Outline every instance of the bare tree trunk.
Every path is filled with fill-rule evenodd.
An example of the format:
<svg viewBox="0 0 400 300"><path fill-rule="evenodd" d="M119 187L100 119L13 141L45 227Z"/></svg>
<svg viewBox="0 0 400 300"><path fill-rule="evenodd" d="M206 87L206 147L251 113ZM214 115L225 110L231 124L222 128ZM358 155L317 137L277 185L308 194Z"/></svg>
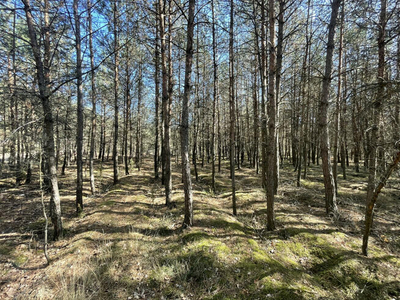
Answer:
<svg viewBox="0 0 400 300"><path fill-rule="evenodd" d="M396 101L394 111L394 125L393 138L395 142L399 142L400 144L400 130L397 129L400 128L400 97L396 97ZM399 82L400 80L400 35L398 35L397 42L397 60L396 73L397 71L396 78Z"/></svg>
<svg viewBox="0 0 400 300"><path fill-rule="evenodd" d="M323 79L320 104L319 107L319 127L320 141L322 164L322 168L324 177L325 195L326 211L328 214L337 213L336 195L336 191L334 179L332 172L331 158L329 141L328 122L329 91L332 75L332 65L334 45L334 38L336 22L339 8L341 0L333 0L331 7L332 9L331 18L328 27L328 38L326 59L325 72Z"/></svg>
<svg viewBox="0 0 400 300"><path fill-rule="evenodd" d="M275 95L276 102L275 104L276 108L275 135L275 153L274 176L275 180L274 185L274 194L277 195L278 188L279 182L279 158L280 150L278 146L279 144L279 131L276 129L279 128L279 111L280 95L281 77L283 60L284 24L285 24L284 17L285 10L286 0L279 0L278 30L278 36L276 54L276 97Z"/></svg>
<svg viewBox="0 0 400 300"><path fill-rule="evenodd" d="M373 220L373 213L376 200L387 179L400 159L400 152L398 152L396 157L385 175L377 187L375 183L376 179L377 157L377 152L379 136L379 129L382 107L383 99L385 91L385 85L384 81L385 71L385 35L387 20L387 0L381 0L380 15L378 29L378 72L377 77L378 83L378 87L375 100L372 107L373 109L373 118L371 130L370 151L368 167L369 173L367 191L364 237L363 238L362 253L367 256L368 240Z"/></svg>
<svg viewBox="0 0 400 300"><path fill-rule="evenodd" d="M220 108L220 104L218 101L217 106L217 127L218 145L218 173L222 172L221 171L222 150L222 146L221 127L221 123Z"/></svg>
<svg viewBox="0 0 400 300"><path fill-rule="evenodd" d="M40 100L41 100L44 114L44 125L43 123L45 145L44 150L46 157L48 168L48 175L50 180L51 190L50 209L51 217L54 228L53 239L56 240L63 237L60 199L58 186L58 182L55 158L54 131L53 123L54 124L51 101L50 96L50 35L48 26L49 22L48 14L49 8L48 0L45 0L45 27L43 28L45 36L44 49L44 59L41 58L41 50L37 40L33 19L31 12L30 0L23 0L30 42L36 66Z"/></svg>
<svg viewBox="0 0 400 300"><path fill-rule="evenodd" d="M341 166L343 178L345 180L347 179L346 172L346 161L347 141L346 118L346 110L347 112L346 104L346 100L345 93L347 93L347 79L346 72L344 72L343 77L343 92L341 92L340 105L340 120L339 118L340 124L340 154ZM339 55L340 59L338 60L343 60L344 52L343 46L344 30L345 7L345 3L344 1L341 10L340 33L340 43L339 50L340 54ZM338 70L339 75L343 72ZM344 65L346 69L346 58ZM342 64L340 61L340 66L342 69ZM340 77L338 78L339 82L340 82Z"/></svg>
<svg viewBox="0 0 400 300"><path fill-rule="evenodd" d="M140 172L141 162L141 155L142 151L141 142L141 135L142 137L141 130L142 132L141 125L141 116L142 96L142 63L140 60L139 64L138 85L138 93L137 114L137 118L136 139L136 166Z"/></svg>
<svg viewBox="0 0 400 300"><path fill-rule="evenodd" d="M15 133L14 133L17 127L16 120L17 109L16 105L17 101L16 94L16 71L15 67L16 51L16 34L15 36L16 30L16 12L14 8L13 13L13 33L11 55L11 60L12 61L8 60L8 82L10 94L10 117L11 133L10 137L11 141L10 146L10 152L9 163L14 165L16 160L16 154L15 143L16 145ZM16 184L19 185L18 179Z"/></svg>
<svg viewBox="0 0 400 300"><path fill-rule="evenodd" d="M6 131L7 123L7 117L6 119L7 113L7 107L6 102L8 101L3 101L3 140L6 141L7 137L7 129ZM7 150L7 148L6 143L1 143L3 144L2 151L2 157L1 161L3 165L5 162L5 157ZM9 57L7 57L8 59L9 61Z"/></svg>
<svg viewBox="0 0 400 300"><path fill-rule="evenodd" d="M73 5L73 9L75 24L75 38L76 60L77 84L77 134L76 138L77 150L77 176L76 199L76 210L79 214L83 209L83 143L83 110L82 87L82 70L81 47L80 24L80 14L78 10L78 0L74 0Z"/></svg>
<svg viewBox="0 0 400 300"><path fill-rule="evenodd" d="M124 135L124 153L125 157L124 159L125 171L125 175L129 175L130 155L128 148L130 134L131 110L131 99L130 90L131 86L129 69L130 65L130 51L129 46L126 51L126 62L125 71L126 79L125 94L126 108L125 112Z"/></svg>
<svg viewBox="0 0 400 300"><path fill-rule="evenodd" d="M102 127L102 137L103 135L102 143L102 147L101 160L103 163L105 158L106 144L106 107L107 105L105 101L103 101L102 106L103 110ZM107 161L108 159L108 152L107 154Z"/></svg>
<svg viewBox="0 0 400 300"><path fill-rule="evenodd" d="M164 128L163 149L164 164L163 168L164 172L164 180L166 201L166 205L169 206L171 202L171 193L172 185L170 165L170 146L169 135L170 131L169 126L169 112L170 108L169 101L169 90L168 81L166 45L165 18L165 14L166 6L163 0L159 0L160 12L160 19L159 17L160 25L161 54L162 76L162 103Z"/></svg>
<svg viewBox="0 0 400 300"><path fill-rule="evenodd" d="M235 174L235 98L234 65L234 47L233 49L234 41L234 1L232 0L230 2L230 29L229 34L230 38L229 45L229 67L230 86L229 93L230 119L230 166L232 189L232 201L233 215L237 215L236 204L236 197Z"/></svg>
<svg viewBox="0 0 400 300"><path fill-rule="evenodd" d="M395 156L394 155L393 161L389 166L385 173L381 178L379 183L373 191L371 199L368 199L366 210L366 214L365 227L363 239L362 253L367 257L368 251L368 240L370 233L372 225L372 221L374 207L378 197L382 189L400 161L400 152L399 150Z"/></svg>
<svg viewBox="0 0 400 300"><path fill-rule="evenodd" d="M269 43L270 47L269 56L269 69L268 112L268 132L267 159L268 163L267 168L267 183L266 187L267 203L267 230L275 230L274 201L275 182L276 178L275 174L276 160L276 98L276 60L275 37L275 0L269 0L269 36L270 34Z"/></svg>
<svg viewBox="0 0 400 300"><path fill-rule="evenodd" d="M359 164L360 154L360 143L361 145L360 137L358 121L356 115L356 103L353 103L352 108L352 129L353 133L354 151L354 158L355 172L358 173L360 172Z"/></svg>
<svg viewBox="0 0 400 300"><path fill-rule="evenodd" d="M70 131L68 123L68 117L70 112L71 102L71 96L69 93L67 103L65 116L64 131L64 157L63 164L61 172L61 175L65 175L65 170L68 165L69 167L70 145L69 141L70 137Z"/></svg>
<svg viewBox="0 0 400 300"><path fill-rule="evenodd" d="M336 100L334 128L335 132L334 133L334 140L333 163L333 175L335 186L335 190L337 195L338 183L338 170L339 140L339 133L341 129L339 125L340 125L341 116L342 94L342 75L343 49L343 30L344 2L342 5L340 24L339 43L338 68L338 80Z"/></svg>
<svg viewBox="0 0 400 300"><path fill-rule="evenodd" d="M188 24L187 27L187 46L186 51L185 74L184 92L182 106L181 135L181 151L182 159L183 181L185 200L185 214L183 224L184 227L189 227L193 225L193 206L192 187L190 171L189 150L189 104L191 84L190 83L192 70L193 48L194 17L195 9L195 0L189 0Z"/></svg>
<svg viewBox="0 0 400 300"><path fill-rule="evenodd" d="M56 142L56 167L58 171L58 165L60 157L61 142L60 138L59 127L60 124L59 119L59 111L57 108L56 113L55 122L56 138L55 136Z"/></svg>
<svg viewBox="0 0 400 300"><path fill-rule="evenodd" d="M114 0L113 10L114 42L114 57L115 61L114 70L114 128L113 151L113 180L114 184L117 184L119 180L118 161L118 134L119 124L118 120L119 114L118 91L119 87L119 41L118 33L119 29L118 18L118 8L117 1L119 0Z"/></svg>
<svg viewBox="0 0 400 300"><path fill-rule="evenodd" d="M93 196L96 191L95 185L94 168L93 163L94 165L94 158L96 131L96 90L94 68L95 68L94 61L93 41L92 18L92 7L91 0L87 0L88 14L89 38L90 64L91 68L91 100L92 104L91 119L91 128L90 145L89 164L90 182L91 192Z"/></svg>
<svg viewBox="0 0 400 300"><path fill-rule="evenodd" d="M266 51L267 53L266 38L267 35L266 30L266 23L265 10L266 12L264 1L261 1L261 17L262 15L261 24L261 61L260 65L261 81L261 140L262 162L262 169L261 173L262 179L262 187L266 190L267 182L267 152L266 148L267 138L267 126L266 107L267 85L267 64Z"/></svg>
<svg viewBox="0 0 400 300"><path fill-rule="evenodd" d="M253 133L254 137L253 144L253 153L252 164L255 169L256 167L256 172L258 175L258 160L259 152L258 147L259 143L258 138L259 140L259 115L258 108L259 106L257 94L258 85L257 84L257 62L255 57L254 61L255 67L254 65L253 87L253 117L254 121L253 126Z"/></svg>
<svg viewBox="0 0 400 300"><path fill-rule="evenodd" d="M159 67L159 29L158 25L159 19L159 4L156 0L155 4L157 13L156 14L156 26L155 24L156 29L155 50L155 138L154 167L155 179L159 178L159 135L159 104L160 92Z"/></svg>
<svg viewBox="0 0 400 300"><path fill-rule="evenodd" d="M312 138L312 134L309 133L310 123L310 109L311 103L310 105L311 97L311 55L310 55L312 39L313 25L312 18L310 21L310 13L312 2L309 0L307 7L307 24L306 31L307 29L306 40L307 38L306 47L306 51L308 55L308 63L306 62L307 68L306 66L307 72L305 77L306 83L305 83L307 88L305 117L304 121L303 154L303 178L306 179L307 175L307 171L310 159L309 159L308 155L310 152L311 145L310 141Z"/></svg>
<svg viewBox="0 0 400 300"><path fill-rule="evenodd" d="M310 11L311 1L309 0L307 8L307 16L305 38L306 38L305 53L303 60L302 66L301 81L301 97L302 101L301 108L300 128L298 153L297 172L297 187L300 187L301 183L301 179L302 163L304 166L304 178L306 174L307 163L306 165L307 157L307 145L306 141L307 131L306 125L308 124L308 114L309 98L307 94L307 84L309 79L307 75L307 66L309 54L310 44L309 27Z"/></svg>
<svg viewBox="0 0 400 300"><path fill-rule="evenodd" d="M213 100L212 123L212 137L211 142L212 176L212 182L211 186L214 193L216 192L215 179L215 131L216 115L216 111L218 104L218 76L217 53L217 48L216 31L215 27L216 27L215 21L216 23L215 17L214 0L211 1L212 17L212 36L213 58Z"/></svg>

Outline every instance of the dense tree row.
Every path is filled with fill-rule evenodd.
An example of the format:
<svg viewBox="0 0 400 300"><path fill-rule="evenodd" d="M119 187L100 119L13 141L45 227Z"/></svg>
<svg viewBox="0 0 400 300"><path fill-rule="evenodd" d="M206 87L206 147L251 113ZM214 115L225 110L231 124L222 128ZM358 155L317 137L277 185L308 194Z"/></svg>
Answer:
<svg viewBox="0 0 400 300"><path fill-rule="evenodd" d="M179 1L73 0L7 0L0 3L1 59L0 75L1 101L0 106L2 143L1 166L14 172L17 185L31 182L32 166L43 155L44 184L50 195L50 214L54 227L54 240L62 237L62 224L58 177L72 163L76 163L76 208L78 213L84 209L83 191L84 179L88 177L92 194L96 193L99 184L94 171L95 161L102 163L112 159L115 184L134 167L140 170L144 154L153 157L155 179L160 177L165 188L166 206L173 205L171 163L181 164L185 198L185 226L193 225L193 208L191 174L198 180L198 168L211 164L211 189L218 192L215 176L225 167L224 161L230 159L233 214L237 214L235 191L235 169L252 168L260 174L266 194L268 230L275 230L274 199L279 187L279 169L284 165L292 165L298 187L307 176L309 166L321 164L324 178L326 212L335 215L340 209L336 202L337 190L348 169L368 172L367 204L363 250L366 255L374 206L377 196L399 160L400 118L399 82L400 78L400 1L282 0Z"/></svg>

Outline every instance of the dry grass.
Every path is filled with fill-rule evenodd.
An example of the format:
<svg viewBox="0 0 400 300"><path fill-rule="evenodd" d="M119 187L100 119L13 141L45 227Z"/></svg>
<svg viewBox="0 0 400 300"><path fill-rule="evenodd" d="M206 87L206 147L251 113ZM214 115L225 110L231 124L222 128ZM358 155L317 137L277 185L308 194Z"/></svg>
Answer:
<svg viewBox="0 0 400 300"><path fill-rule="evenodd" d="M217 175L217 194L211 193L209 169L199 168L199 182L194 182L195 226L182 231L183 211L183 192L177 167L173 176L175 209L165 208L161 183L152 179L151 162L147 160L143 170L122 178L118 185L111 186L111 165L103 165L103 178L99 184L100 194L91 197L86 183L85 212L77 218L74 212L74 169L69 169L66 176L60 178L65 231L65 239L50 244L49 253L52 263L46 267L42 251L43 226L36 182L18 189L13 188L11 179L1 180L2 200L0 247L0 299L33 299L284 299L400 299L399 214L400 210L398 184L395 180L383 194L378 204L368 258L360 255L362 225L364 206L364 178L350 172L348 181L340 180L339 200L340 214L335 220L325 215L319 168L311 168L307 179L302 181L301 189L294 186L292 168L284 167L281 173L281 183L276 202L277 231L266 232L266 204L259 177L250 169L244 168L238 172L238 217L231 215L230 182L225 172Z"/></svg>

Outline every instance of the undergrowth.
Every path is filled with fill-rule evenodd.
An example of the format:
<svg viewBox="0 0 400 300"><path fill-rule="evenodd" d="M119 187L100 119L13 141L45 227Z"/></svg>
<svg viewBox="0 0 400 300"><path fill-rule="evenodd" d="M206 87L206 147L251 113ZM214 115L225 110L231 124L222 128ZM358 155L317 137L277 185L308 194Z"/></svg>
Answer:
<svg viewBox="0 0 400 300"><path fill-rule="evenodd" d="M199 169L200 182L194 182L194 227L185 230L181 228L183 217L183 202L179 170L175 169L173 201L177 204L171 209L165 207L161 183L153 180L150 166L123 178L118 186L109 186L103 178L104 189L101 194L87 199L85 213L78 217L71 215L64 219L67 234L64 240L50 244L49 252L52 262L47 268L33 268L31 273L39 278L18 291L15 298L62 299L400 299L400 265L398 236L399 224L394 212L399 211L399 204L390 198L394 190L389 190L376 215L374 232L371 237L370 257L360 256L363 197L358 185L359 177L351 174L339 192L341 214L335 220L324 214L323 194L318 169L311 169L308 177L298 189L289 179L294 176L289 168L282 168L282 181L276 201L276 215L277 229L271 233L266 230L266 203L259 179L252 170L244 168L238 172L238 216L231 215L230 182L225 173L217 175L217 192L210 192L207 169ZM0 256L14 263L12 268L27 269L40 265L42 253L36 253L31 249L3 244L0 248ZM26 230L39 230L43 220L39 214ZM63 211L72 211L74 207L73 199L63 202ZM102 174L111 173L111 166L103 165ZM0 274L4 279L11 269Z"/></svg>

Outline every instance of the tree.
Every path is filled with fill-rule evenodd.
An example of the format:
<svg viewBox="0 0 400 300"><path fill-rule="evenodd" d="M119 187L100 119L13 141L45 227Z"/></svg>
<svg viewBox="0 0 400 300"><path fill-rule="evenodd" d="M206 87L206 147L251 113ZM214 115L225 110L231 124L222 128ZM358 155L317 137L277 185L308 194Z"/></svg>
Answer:
<svg viewBox="0 0 400 300"><path fill-rule="evenodd" d="M159 116L160 118L159 109L160 87L159 88L160 83L159 76L159 58L160 54L159 45L159 5L157 0L155 4L156 8L155 27L156 28L155 45L155 53L154 51L155 59L155 63L154 73L155 81L155 138L154 161L154 168L155 178L158 179L159 177Z"/></svg>
<svg viewBox="0 0 400 300"><path fill-rule="evenodd" d="M119 114L119 100L118 102L119 96L119 34L118 5L117 0L114 0L113 7L113 23L114 29L113 27L114 35L114 128L113 151L113 178L114 184L117 184L119 180L118 159L118 140L119 120L118 122Z"/></svg>
<svg viewBox="0 0 400 300"><path fill-rule="evenodd" d="M96 139L96 95L95 72L94 57L93 42L92 15L93 7L91 3L91 0L87 0L88 18L89 41L90 63L91 73L90 71L91 85L91 101L92 105L91 118L91 125L90 148L89 161L90 183L91 190L92 196L96 191L95 185L94 168L94 155Z"/></svg>
<svg viewBox="0 0 400 300"><path fill-rule="evenodd" d="M142 62L140 58L138 69L138 95L137 112L137 116L136 137L136 167L140 170L141 163L142 157L141 159L142 149L142 123L142 115L141 117L142 111L141 112L142 106L142 92L143 86L142 79Z"/></svg>
<svg viewBox="0 0 400 300"><path fill-rule="evenodd" d="M378 138L383 99L385 92L385 45L385 33L387 21L387 4L386 0L380 0L380 12L378 30L378 75L377 73L378 87L377 92L372 106L373 110L373 117L371 129L372 130L370 144L371 150L369 158L368 167L369 174L368 179L365 219L365 227L363 239L362 251L364 255L367 255L368 241L373 219L373 214L374 206L380 191L394 168L400 159L395 158L392 166L388 170L388 171L377 188L375 181L376 179Z"/></svg>
<svg viewBox="0 0 400 300"><path fill-rule="evenodd" d="M337 214L336 191L332 170L330 148L329 140L328 121L329 92L330 84L332 80L332 68L334 45L334 36L337 17L341 0L333 0L331 7L332 11L329 25L328 26L328 38L326 55L325 66L325 72L323 77L323 81L319 109L319 126L320 142L323 174L324 178L325 194L325 199L326 213L331 214Z"/></svg>
<svg viewBox="0 0 400 300"><path fill-rule="evenodd" d="M166 205L171 206L172 179L171 174L170 147L170 104L169 81L169 76L167 68L167 58L165 20L166 9L166 5L163 0L159 0L159 5L160 15L159 19L161 47L161 54L162 76L162 100L163 122L164 126L163 149L163 163L164 181L165 189Z"/></svg>
<svg viewBox="0 0 400 300"><path fill-rule="evenodd" d="M74 0L73 5L73 11L75 23L75 38L76 60L77 87L77 133L76 139L77 149L77 176L76 199L76 210L79 214L83 209L83 108L82 85L82 56L81 52L80 15L78 8L78 0Z"/></svg>
<svg viewBox="0 0 400 300"><path fill-rule="evenodd" d="M216 190L215 183L215 145L216 137L215 139L216 132L215 134L216 116L216 111L218 104L218 74L217 55L217 51L216 28L216 24L214 4L214 0L211 1L212 19L212 38L213 60L213 99L212 122L212 135L211 146L212 168L212 182L211 184L214 194Z"/></svg>
<svg viewBox="0 0 400 300"><path fill-rule="evenodd" d="M37 82L39 87L39 96L42 106L44 115L43 130L44 150L47 166L47 175L49 179L51 191L50 206L50 212L51 218L54 228L53 239L56 240L63 237L63 230L61 214L61 207L56 166L54 136L54 122L52 108L52 103L50 99L52 93L50 79L50 64L51 54L50 43L49 20L48 11L49 13L49 4L48 0L44 0L44 25L41 29L44 34L44 41L43 45L44 49L42 58L41 42L40 44L37 38L32 13L32 9L30 4L30 0L23 0L24 8L28 30L29 38L35 62Z"/></svg>
<svg viewBox="0 0 400 300"><path fill-rule="evenodd" d="M276 148L276 71L276 60L275 37L275 0L269 0L269 32L270 36L269 43L270 47L269 56L269 76L268 81L269 85L268 94L268 129L267 162L267 181L266 185L267 207L267 230L275 230L274 205L274 196L277 177L275 172L277 155Z"/></svg>
<svg viewBox="0 0 400 300"><path fill-rule="evenodd" d="M234 62L234 1L232 0L230 2L230 19L229 42L229 96L230 118L230 145L229 149L230 161L230 169L232 192L232 203L233 215L237 215L236 202L236 197L235 174L235 116L235 85Z"/></svg>
<svg viewBox="0 0 400 300"><path fill-rule="evenodd" d="M188 15L187 34L186 60L185 63L185 76L184 91L182 105L181 134L181 147L182 163L183 179L185 199L185 215L183 223L183 227L193 226L193 205L192 186L190 172L189 149L189 104L191 84L190 85L192 71L193 49L194 18L195 4L196 0L190 0L189 3Z"/></svg>

